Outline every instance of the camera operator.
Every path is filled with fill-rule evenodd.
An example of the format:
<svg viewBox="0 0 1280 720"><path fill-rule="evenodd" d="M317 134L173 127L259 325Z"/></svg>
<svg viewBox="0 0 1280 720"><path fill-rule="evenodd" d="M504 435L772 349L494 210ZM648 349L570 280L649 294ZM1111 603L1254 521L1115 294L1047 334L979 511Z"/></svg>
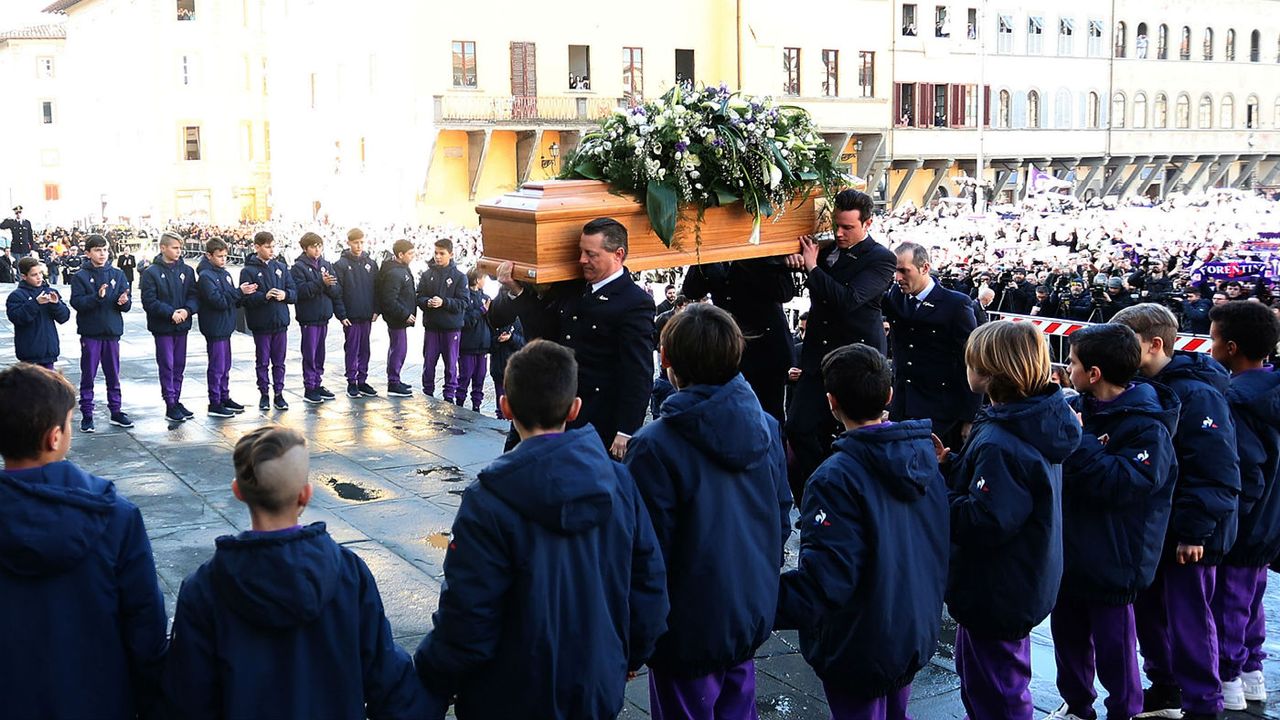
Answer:
<svg viewBox="0 0 1280 720"><path fill-rule="evenodd" d="M1067 291L1060 295L1058 304L1060 316L1065 319L1077 321L1088 321L1093 313L1094 305L1092 296L1085 289L1084 284L1079 278L1073 278L1069 281Z"/></svg>
<svg viewBox="0 0 1280 720"><path fill-rule="evenodd" d="M1158 302L1162 302L1173 293L1173 281L1168 277L1164 265L1156 263L1150 266L1147 273L1142 282L1140 296L1146 300Z"/></svg>
<svg viewBox="0 0 1280 720"><path fill-rule="evenodd" d="M1001 295L999 303L999 310L1003 312L1024 315L1028 314L1034 304L1035 286L1026 280L1026 269L1017 268L1009 272L1002 273L1000 277Z"/></svg>
<svg viewBox="0 0 1280 720"><path fill-rule="evenodd" d="M1213 306L1210 300L1203 297L1201 288L1197 286L1188 286L1185 292L1185 300L1176 303L1178 307L1173 311L1181 317L1181 327L1184 331L1195 334L1208 335L1210 326L1209 312Z"/></svg>
<svg viewBox="0 0 1280 720"><path fill-rule="evenodd" d="M1056 317L1056 308L1048 287L1041 285L1034 288L1035 295L1032 306L1028 314L1033 316L1048 317Z"/></svg>
<svg viewBox="0 0 1280 720"><path fill-rule="evenodd" d="M1096 307L1099 322L1108 322L1118 311L1135 304L1132 294L1126 289L1124 279L1120 277L1111 277L1107 282L1105 291L1095 288L1093 295L1093 300Z"/></svg>

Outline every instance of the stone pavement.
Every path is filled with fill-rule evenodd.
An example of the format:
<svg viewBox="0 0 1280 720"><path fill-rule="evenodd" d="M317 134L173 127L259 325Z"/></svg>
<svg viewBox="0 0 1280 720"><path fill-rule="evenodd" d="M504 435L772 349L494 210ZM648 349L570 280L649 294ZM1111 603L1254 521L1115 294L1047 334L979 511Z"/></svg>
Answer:
<svg viewBox="0 0 1280 720"><path fill-rule="evenodd" d="M142 508L170 615L182 580L212 555L214 537L249 529L248 514L230 493L232 445L241 434L267 421L300 429L311 442L311 473L316 492L303 522L325 521L332 536L361 556L376 577L396 640L411 652L428 629L437 604L447 538L462 490L501 450L507 424L492 418L492 386L486 384L485 416L416 394L414 398L347 399L343 393L341 332L336 322L330 327L326 384L340 396L325 405L310 406L302 402L298 329L291 327L286 392L291 410L257 412L250 337L233 337L232 397L252 408L235 419L221 420L204 416L206 359L202 336L192 331L183 400L198 416L181 425L166 422L156 377L153 346L139 303L126 319L126 334L121 346L124 407L137 425L129 431L107 425L104 388L99 380L96 435L75 434L70 460L117 483L118 490ZM800 655L794 632L778 632L760 649L756 660L758 709L763 719L815 720L829 717L820 684ZM919 720L963 715L951 653L955 627L947 621L938 654L915 681L911 711ZM1033 634L1034 697L1045 712L1060 704L1053 683L1053 653L1047 623ZM61 328L63 354L56 368L79 385L79 344L72 320ZM1267 593L1269 653L1280 657L1280 585L1277 581ZM623 718L648 717L647 683L642 676L629 684ZM382 392L385 388L386 333L381 324L375 329L371 383ZM410 330L410 354L405 379L421 375L421 330ZM0 315L0 366L13 362L13 329ZM1280 718L1280 691L1266 708L1256 703L1250 714ZM1280 662L1267 665L1268 686L1280 690ZM789 542L789 562L795 563L797 537Z"/></svg>

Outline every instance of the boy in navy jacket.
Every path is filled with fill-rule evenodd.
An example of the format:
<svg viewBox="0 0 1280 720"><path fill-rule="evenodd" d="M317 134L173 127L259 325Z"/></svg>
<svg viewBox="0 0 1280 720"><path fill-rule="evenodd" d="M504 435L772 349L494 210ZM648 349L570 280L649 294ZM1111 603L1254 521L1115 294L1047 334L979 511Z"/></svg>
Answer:
<svg viewBox="0 0 1280 720"><path fill-rule="evenodd" d="M473 410L478 412L484 395L483 386L487 371L488 354L493 341L487 318L489 299L483 290L485 275L477 268L473 268L466 275L469 284L466 297L467 302L464 314L464 324L460 335L458 371L458 388L455 398L456 405L462 406L469 386Z"/></svg>
<svg viewBox="0 0 1280 720"><path fill-rule="evenodd" d="M236 308L243 302L243 298L256 292L257 284L244 282L238 287L226 269L228 246L222 239L214 238L205 243L205 256L197 266L198 323L200 331L205 338L208 358L207 379L209 402L207 413L211 417L227 418L243 412L245 407L229 397L229 376L232 360L230 339L236 327Z"/></svg>
<svg viewBox="0 0 1280 720"><path fill-rule="evenodd" d="M182 258L184 239L177 234L166 232L160 238L160 253L141 275L140 283L143 306L146 313L148 329L154 336L158 369L163 399L166 405L166 419L172 422L182 422L195 416L180 401L187 356L187 338L192 325L192 317L198 309L196 273Z"/></svg>
<svg viewBox="0 0 1280 720"><path fill-rule="evenodd" d="M635 433L624 460L647 506L667 570L667 590L671 607L666 630L649 662L650 713L655 717L755 718L754 652L770 635L778 597L778 574L790 528L791 499L779 423L765 412L738 369L745 341L734 319L723 309L698 303L672 318L663 330L661 361L678 390L664 406L660 418ZM731 548L734 562L706 563L707 547Z"/></svg>
<svg viewBox="0 0 1280 720"><path fill-rule="evenodd" d="M296 430L266 425L243 436L235 447L233 494L248 506L253 529L237 535L217 538L214 556L184 581L179 593L163 686L168 713L174 718L298 718L336 717L409 720L426 717L430 711L408 655L394 643L375 580L362 559L330 538L322 521L303 527L297 521L311 498L306 441Z"/></svg>
<svg viewBox="0 0 1280 720"><path fill-rule="evenodd" d="M394 397L408 397L412 395L411 388L401 381L401 371L407 355L407 328L416 324L417 310L414 277L409 266L415 255L415 248L410 241L402 239L395 242L392 249L393 257L382 264L379 270L376 291L379 311L388 327L389 343L387 363L388 395Z"/></svg>
<svg viewBox="0 0 1280 720"><path fill-rule="evenodd" d="M5 464L0 476L0 674L5 689L0 695L0 718L131 718L153 716L165 650L165 608L143 519L137 507L115 493L113 483L85 472L65 459L71 445L75 390L62 376L26 363L0 370L0 452Z"/></svg>
<svg viewBox="0 0 1280 720"><path fill-rule="evenodd" d="M1280 463L1280 375L1265 362L1274 353L1280 334L1274 312L1257 302L1230 302L1210 310L1211 354L1233 375L1226 396L1235 423L1240 467L1241 489L1236 540L1218 568L1212 604L1219 646L1219 676L1223 685L1224 709L1245 710L1249 701L1266 701L1266 690L1262 669L1265 622L1262 606L1268 564L1280 554L1280 492L1276 490L1277 468Z"/></svg>
<svg viewBox="0 0 1280 720"><path fill-rule="evenodd" d="M495 391L496 417L503 420L508 419L502 410L500 399L505 393L504 381L506 364L511 355L523 348L525 343L521 321L517 317L511 324L493 329L493 341L490 360L490 376L493 381Z"/></svg>
<svg viewBox="0 0 1280 720"><path fill-rule="evenodd" d="M436 240L433 261L422 274L417 289L417 304L423 311L424 345L424 360L422 384L424 394L433 396L435 385L435 369L442 356L444 361L444 380L443 397L446 402L462 402L458 379L458 359L460 348L460 335L464 322L465 309L468 303L467 280L452 260L452 242L448 239Z"/></svg>
<svg viewBox="0 0 1280 720"><path fill-rule="evenodd" d="M71 305L77 310L77 330L81 337L81 359L80 404L82 415L81 432L94 433L94 386L101 365L106 385L111 424L129 429L133 424L122 410L122 396L119 378L119 342L123 332L123 314L131 309L130 287L122 272L108 263L108 242L102 235L93 234L86 239L85 248L90 262L71 277Z"/></svg>
<svg viewBox="0 0 1280 720"><path fill-rule="evenodd" d="M246 323L254 338L257 387L260 393L259 410L265 412L270 410L273 399L275 408L284 411L289 407L283 395L288 329L290 322L289 304L297 302L297 292L290 269L284 262L275 257L274 236L268 231L259 231L253 238L255 254L248 257L240 274L240 283L255 285L257 290L241 299L246 311ZM274 391L274 398L270 396L268 391Z"/></svg>
<svg viewBox="0 0 1280 720"><path fill-rule="evenodd" d="M19 361L32 363L52 370L60 352L60 344L56 324L66 323L70 318L70 311L57 292L45 282L45 267L37 257L25 257L18 261L19 282L6 301L7 317L14 327L14 344L16 357Z"/></svg>
<svg viewBox="0 0 1280 720"><path fill-rule="evenodd" d="M371 328L378 316L375 293L376 279L378 275L378 264L364 251L365 235L359 228L352 228L347 235L348 248L334 265L341 293L334 301L334 313L343 325L345 360L344 365L347 384L347 397L377 397L377 392L367 381L370 356Z"/></svg>
<svg viewBox="0 0 1280 720"><path fill-rule="evenodd" d="M1141 712L1143 699L1132 604L1138 592L1151 585L1158 564L1170 512L1176 472L1172 443L1180 404L1173 392L1159 385L1132 383L1140 364L1141 349L1135 334L1123 325L1111 324L1085 327L1071 334L1068 373L1078 395L1069 401L1084 423L1081 444L1063 464L1063 581L1050 621L1057 664L1057 686L1065 703L1051 716L1058 720L1079 720L1094 717L1095 675L1109 694L1105 702L1108 717L1129 718Z"/></svg>
<svg viewBox="0 0 1280 720"><path fill-rule="evenodd" d="M297 294L296 318L301 328L301 352L303 365L304 401L314 405L332 399L336 396L322 385L328 324L334 314L335 304L341 303L341 289L332 267L323 256L323 239L313 232L307 232L299 239L302 252L295 261L291 271Z"/></svg>
<svg viewBox="0 0 1280 720"><path fill-rule="evenodd" d="M1230 378L1220 364L1205 355L1173 353L1178 324L1174 315L1162 305L1144 303L1120 310L1111 321L1128 326L1138 335L1142 351L1141 380L1168 386L1182 403L1173 442L1178 470L1165 546L1152 585L1135 600L1135 621L1146 674L1152 685L1144 694L1143 715L1171 715L1180 710L1186 718L1216 717L1223 709L1211 604L1218 565L1235 540L1240 479L1234 424L1225 396Z"/></svg>
<svg viewBox="0 0 1280 720"><path fill-rule="evenodd" d="M609 459L592 427L564 431L579 410L576 363L570 350L549 341L534 341L512 357L507 367L507 394L501 399L523 442L484 469L462 497L444 564L445 579L432 629L415 652L416 669L430 694L441 700L455 697L458 720L525 717L545 719L614 717L621 709L627 673L637 670L652 653L669 610L662 556L646 508L627 469Z"/></svg>
<svg viewBox="0 0 1280 720"><path fill-rule="evenodd" d="M835 451L807 481L801 516L801 548L797 569L782 575L776 628L799 628L802 653L823 683L833 718L904 718L913 678L934 653L940 627L950 545L946 488L935 460L930 421L881 422L892 395L892 378L887 360L875 349L860 343L833 350L823 360L822 375L832 413L847 430L835 441Z"/></svg>

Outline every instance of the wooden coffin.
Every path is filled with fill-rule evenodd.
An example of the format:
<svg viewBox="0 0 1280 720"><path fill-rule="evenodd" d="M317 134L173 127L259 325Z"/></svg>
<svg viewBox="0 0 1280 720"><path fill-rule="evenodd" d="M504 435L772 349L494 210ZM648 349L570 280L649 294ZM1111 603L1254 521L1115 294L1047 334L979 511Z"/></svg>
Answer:
<svg viewBox="0 0 1280 720"><path fill-rule="evenodd" d="M754 221L740 203L705 210L700 230L700 242L695 232L696 208L684 208L671 249L666 247L651 227L644 205L628 196L614 193L606 182L587 180L553 180L527 183L518 190L478 205L484 250L479 268L492 274L499 263L510 260L514 265L513 277L524 282L547 283L581 277L578 246L583 225L598 217L612 217L627 227L629 251L625 266L633 271L787 254L799 252L798 237L814 233L817 223L819 193L790 206L778 221L762 218L759 244L749 243Z"/></svg>

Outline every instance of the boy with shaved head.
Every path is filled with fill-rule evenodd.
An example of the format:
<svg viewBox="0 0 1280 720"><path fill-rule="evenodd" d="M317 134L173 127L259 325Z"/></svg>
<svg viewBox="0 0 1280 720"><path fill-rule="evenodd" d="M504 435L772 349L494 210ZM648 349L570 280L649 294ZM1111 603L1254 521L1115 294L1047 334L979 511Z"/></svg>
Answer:
<svg viewBox="0 0 1280 720"><path fill-rule="evenodd" d="M215 556L186 580L180 590L164 680L165 701L172 716L187 718L258 717L288 718L341 717L397 718L426 717L430 710L408 655L394 643L374 579L362 559L329 538L323 522L300 526L298 519L312 497L306 441L296 430L268 425L243 436L235 448L232 493L249 507L252 529L238 535L217 538Z"/></svg>

